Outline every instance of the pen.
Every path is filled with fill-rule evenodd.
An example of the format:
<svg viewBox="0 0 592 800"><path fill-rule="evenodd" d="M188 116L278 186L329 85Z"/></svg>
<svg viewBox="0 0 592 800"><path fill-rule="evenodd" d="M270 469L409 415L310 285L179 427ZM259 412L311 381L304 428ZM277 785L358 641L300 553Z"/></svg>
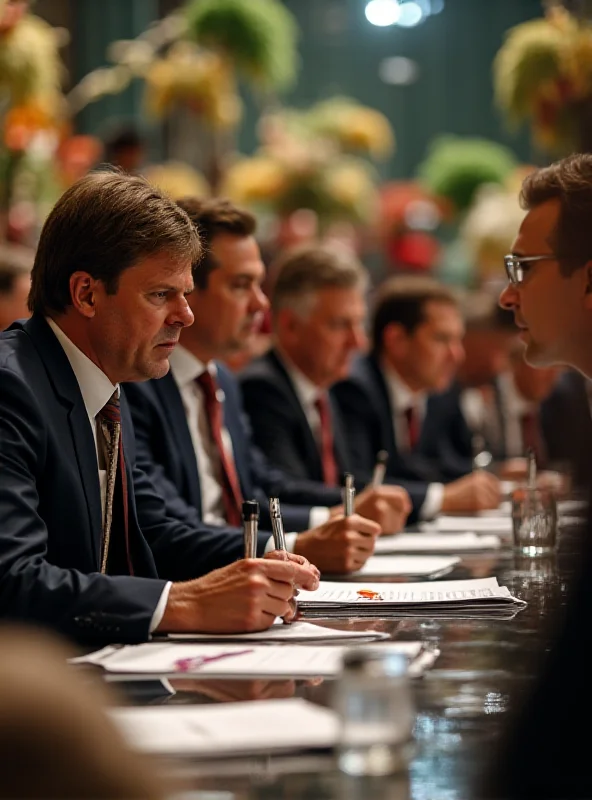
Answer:
<svg viewBox="0 0 592 800"><path fill-rule="evenodd" d="M243 502L242 507L243 530L244 544L244 558L257 558L257 543L259 512L259 506L258 502L253 500Z"/></svg>
<svg viewBox="0 0 592 800"><path fill-rule="evenodd" d="M534 490L536 487L536 480L537 472L536 457L533 449L529 449L527 452L527 485L529 490Z"/></svg>
<svg viewBox="0 0 592 800"><path fill-rule="evenodd" d="M273 539L276 550L287 552L284 530L279 499L271 497L269 500L270 513ZM297 602L294 598L292 601L296 612L297 610ZM291 624L284 617L283 622L285 624Z"/></svg>
<svg viewBox="0 0 592 800"><path fill-rule="evenodd" d="M351 473L345 473L345 485L343 491L344 514L347 517L354 515L354 501L355 495L354 478Z"/></svg>
<svg viewBox="0 0 592 800"><path fill-rule="evenodd" d="M272 529L272 533L276 550L287 551L282 519L279 499L271 497L269 501L270 513Z"/></svg>
<svg viewBox="0 0 592 800"><path fill-rule="evenodd" d="M373 472L371 482L371 486L375 488L381 486L384 480L388 458L388 452L384 450L380 450L377 454L376 459L376 463Z"/></svg>

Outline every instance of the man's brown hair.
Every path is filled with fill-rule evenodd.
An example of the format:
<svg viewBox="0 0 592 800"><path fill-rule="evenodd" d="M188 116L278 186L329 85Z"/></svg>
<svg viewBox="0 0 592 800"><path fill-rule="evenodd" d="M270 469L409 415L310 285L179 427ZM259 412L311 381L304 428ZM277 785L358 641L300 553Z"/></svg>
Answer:
<svg viewBox="0 0 592 800"><path fill-rule="evenodd" d="M285 252L271 267L272 281L271 304L273 312L287 306L295 308L305 299L311 296L316 292L328 288L340 288L347 289L359 287L365 289L367 282L367 275L363 266L354 256L339 248L317 245L305 245Z"/></svg>
<svg viewBox="0 0 592 800"><path fill-rule="evenodd" d="M372 344L374 353L380 353L382 349L384 332L387 326L392 323L399 323L410 335L425 319L425 307L428 302L442 303L458 307L457 300L451 290L435 281L428 278L423 278L402 276L393 278L385 282L379 290L376 298L372 323Z"/></svg>
<svg viewBox="0 0 592 800"><path fill-rule="evenodd" d="M123 174L116 171L90 173L71 186L60 198L50 213L43 227L33 267L29 309L40 314L61 313L71 304L70 277L77 271L88 272L94 279L101 280L110 294L116 293L120 274L142 259L164 252L174 259L196 262L201 254L201 247L197 233L184 212L167 196L142 178Z"/></svg>
<svg viewBox="0 0 592 800"><path fill-rule="evenodd" d="M254 235L256 228L256 221L254 216L246 210L238 208L228 200L223 198L203 199L190 197L180 199L177 204L186 212L198 233L203 247L203 254L201 260L194 267L194 282L197 288L206 289L208 284L209 275L218 265L211 251L213 241L217 236L225 234L242 238Z"/></svg>
<svg viewBox="0 0 592 800"><path fill-rule="evenodd" d="M592 236L591 232L592 210L592 155L584 154L575 154L531 173L524 179L520 196L520 201L523 208L530 210L550 200L557 199L560 204L558 220L549 243L558 259L562 273L567 277L576 269L583 266L592 259Z"/></svg>

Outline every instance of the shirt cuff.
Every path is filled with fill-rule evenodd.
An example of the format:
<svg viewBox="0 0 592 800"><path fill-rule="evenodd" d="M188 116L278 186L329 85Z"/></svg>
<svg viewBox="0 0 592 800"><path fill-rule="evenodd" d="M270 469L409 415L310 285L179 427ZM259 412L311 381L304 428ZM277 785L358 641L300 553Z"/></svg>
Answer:
<svg viewBox="0 0 592 800"><path fill-rule="evenodd" d="M327 507L312 507L310 511L309 520L309 529L312 529L324 524L330 519L330 509Z"/></svg>
<svg viewBox="0 0 592 800"><path fill-rule="evenodd" d="M294 551L296 541L298 534L296 533L289 533L285 535L286 546L287 552L293 553ZM263 553L267 553L275 550L275 545L273 537L270 537L267 542Z"/></svg>
<svg viewBox="0 0 592 800"><path fill-rule="evenodd" d="M167 582L156 607L152 617L149 629L149 633L152 634L158 627L163 618L172 584L171 582Z"/></svg>
<svg viewBox="0 0 592 800"><path fill-rule="evenodd" d="M440 483L431 483L428 487L425 499L420 510L419 516L421 520L429 520L433 518L441 511L444 495L444 485Z"/></svg>

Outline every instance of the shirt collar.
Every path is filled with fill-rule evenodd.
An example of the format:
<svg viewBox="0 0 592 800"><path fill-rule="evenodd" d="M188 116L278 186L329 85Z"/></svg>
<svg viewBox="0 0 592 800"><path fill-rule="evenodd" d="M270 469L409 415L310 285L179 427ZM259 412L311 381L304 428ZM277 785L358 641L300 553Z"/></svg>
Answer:
<svg viewBox="0 0 592 800"><path fill-rule="evenodd" d="M169 357L169 361L172 375L180 390L193 383L205 370L209 371L212 376L216 377L217 371L215 362L211 361L204 363L185 348L178 344Z"/></svg>
<svg viewBox="0 0 592 800"><path fill-rule="evenodd" d="M292 383L297 396L301 404L305 408L309 408L313 407L319 397L324 394L324 390L315 385L284 353L277 353L285 368Z"/></svg>
<svg viewBox="0 0 592 800"><path fill-rule="evenodd" d="M418 408L425 406L427 395L425 392L414 393L402 379L393 367L383 362L382 369L393 409L396 414L402 414L411 407Z"/></svg>
<svg viewBox="0 0 592 800"><path fill-rule="evenodd" d="M54 320L47 318L48 323L63 349L69 361L78 383L89 418L94 419L101 410L108 402L115 392L119 392L119 385L113 385L105 373L78 348L61 329Z"/></svg>

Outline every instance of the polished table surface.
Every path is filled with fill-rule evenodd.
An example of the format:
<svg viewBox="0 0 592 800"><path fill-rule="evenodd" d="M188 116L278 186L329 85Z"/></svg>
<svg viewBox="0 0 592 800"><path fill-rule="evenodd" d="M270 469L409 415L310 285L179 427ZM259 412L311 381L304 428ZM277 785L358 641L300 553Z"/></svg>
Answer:
<svg viewBox="0 0 592 800"><path fill-rule="evenodd" d="M167 763L162 766L187 780L195 800L302 798L319 799L364 798L398 800L467 800L479 796L473 788L493 752L511 697L528 689L542 653L548 645L551 619L564 605L571 576L577 567L577 532L567 527L561 529L558 553L550 558L532 559L515 556L509 547L497 552L467 554L446 580L494 576L529 605L512 619L412 618L317 620L334 627L362 630L370 628L387 632L396 640L419 640L436 645L442 651L434 667L413 683L417 708L415 752L407 775L376 779L354 779L339 775L332 755L300 755ZM205 703L298 695L327 706L331 700L331 681L314 684L288 681L198 681L180 678L175 684L176 694L158 702L170 704ZM131 702L142 703L141 685L120 683Z"/></svg>

